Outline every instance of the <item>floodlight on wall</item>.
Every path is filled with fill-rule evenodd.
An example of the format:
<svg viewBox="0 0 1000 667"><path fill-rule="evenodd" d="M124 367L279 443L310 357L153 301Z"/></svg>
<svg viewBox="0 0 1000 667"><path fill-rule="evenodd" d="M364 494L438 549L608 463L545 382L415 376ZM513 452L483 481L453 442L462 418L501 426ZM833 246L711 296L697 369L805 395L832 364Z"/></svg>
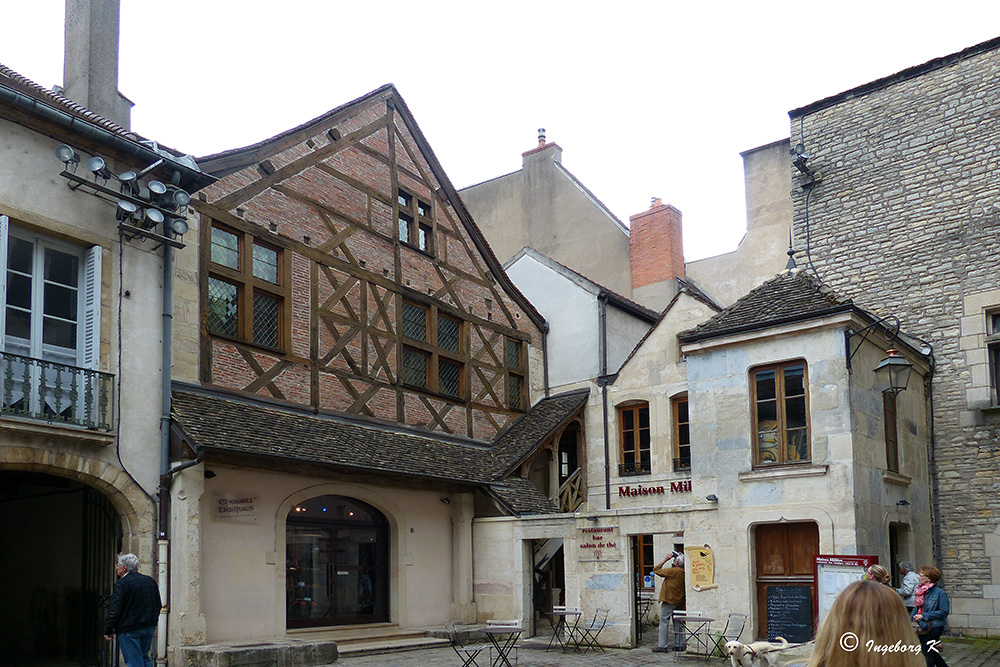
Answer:
<svg viewBox="0 0 1000 667"><path fill-rule="evenodd" d="M111 171L105 158L93 154L87 161L87 168L94 176L90 178L75 173L82 157L75 149L66 144L60 144L55 151L56 156L66 166L60 175L66 179L71 190L80 189L113 205L115 215L123 239L144 241L148 240L158 244L154 249L164 246L183 249L184 245L178 238L189 230L186 218L187 209L191 202L191 194L180 188L181 174L177 169L170 170L161 157L140 170L127 168L117 174ZM144 180L150 173L162 168L168 175L169 186L160 180ZM109 187L108 180L116 179L117 187Z"/></svg>
<svg viewBox="0 0 1000 667"><path fill-rule="evenodd" d="M76 151L66 144L61 144L56 149L56 154L59 160L64 163L66 171L74 174L80 161L80 156Z"/></svg>
<svg viewBox="0 0 1000 667"><path fill-rule="evenodd" d="M132 202L125 200L120 200L117 202L116 219L121 222L134 220L138 211L138 206Z"/></svg>
<svg viewBox="0 0 1000 667"><path fill-rule="evenodd" d="M147 185L150 195L150 199L157 200L167 193L167 186L160 181L150 180Z"/></svg>
<svg viewBox="0 0 1000 667"><path fill-rule="evenodd" d="M120 184L120 190L122 193L126 193L134 195L138 193L140 189L138 181L137 174L133 171L126 171L116 176Z"/></svg>
<svg viewBox="0 0 1000 667"><path fill-rule="evenodd" d="M190 203L191 199L190 195L185 191L178 188L169 187L164 193L156 197L156 201L159 206L171 210L177 210L185 207Z"/></svg>
<svg viewBox="0 0 1000 667"><path fill-rule="evenodd" d="M89 159L87 163L87 168L94 174L95 179L99 179L104 182L111 178L112 174L108 168L103 158L96 156Z"/></svg>
<svg viewBox="0 0 1000 667"><path fill-rule="evenodd" d="M165 219L164 213L154 208L149 208L144 211L143 219L145 228L152 228L163 223Z"/></svg>
<svg viewBox="0 0 1000 667"><path fill-rule="evenodd" d="M708 494L710 495L706 496L706 500L710 502L718 502L718 496L715 494Z"/></svg>
<svg viewBox="0 0 1000 667"><path fill-rule="evenodd" d="M174 234L182 236L184 234L189 230L189 224L182 218L171 218L167 224Z"/></svg>
<svg viewBox="0 0 1000 667"><path fill-rule="evenodd" d="M875 373L878 386L882 393L891 393L895 395L906 389L912 368L912 364L891 347L886 353L886 357L875 367Z"/></svg>

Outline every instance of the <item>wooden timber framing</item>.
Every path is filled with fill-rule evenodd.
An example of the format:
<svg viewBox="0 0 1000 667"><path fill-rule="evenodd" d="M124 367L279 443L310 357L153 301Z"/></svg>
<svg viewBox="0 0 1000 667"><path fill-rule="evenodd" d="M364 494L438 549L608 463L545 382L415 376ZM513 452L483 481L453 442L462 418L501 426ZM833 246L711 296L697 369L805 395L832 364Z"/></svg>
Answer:
<svg viewBox="0 0 1000 667"><path fill-rule="evenodd" d="M394 88L387 86L291 131L260 144L198 160L202 168L221 177L192 204L200 215L201 381L323 411L343 412L481 440L491 439L522 412L507 407L505 345L508 338L538 350L545 322L507 278ZM249 340L219 335L210 330L207 278L212 262L212 225L225 226L279 251L282 264L290 267L280 340L287 341L279 350L261 347ZM437 357L438 316L458 325L459 347L448 352L449 390L438 384ZM404 301L427 309L426 341L407 337L402 328ZM400 206L417 198L420 203L420 242L400 237L401 211L414 215L416 210ZM401 372L405 348L425 361L425 387ZM241 294L240 304L251 302Z"/></svg>

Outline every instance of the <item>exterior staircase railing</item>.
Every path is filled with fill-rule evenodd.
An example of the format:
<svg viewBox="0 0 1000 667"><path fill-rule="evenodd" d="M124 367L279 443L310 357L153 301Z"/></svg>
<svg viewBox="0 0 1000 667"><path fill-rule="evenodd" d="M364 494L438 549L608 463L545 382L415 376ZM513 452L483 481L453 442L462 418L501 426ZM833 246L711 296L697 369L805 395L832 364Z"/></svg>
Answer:
<svg viewBox="0 0 1000 667"><path fill-rule="evenodd" d="M583 502L582 487L582 468L577 468L566 480L559 488L558 495L559 506L562 512L574 512Z"/></svg>

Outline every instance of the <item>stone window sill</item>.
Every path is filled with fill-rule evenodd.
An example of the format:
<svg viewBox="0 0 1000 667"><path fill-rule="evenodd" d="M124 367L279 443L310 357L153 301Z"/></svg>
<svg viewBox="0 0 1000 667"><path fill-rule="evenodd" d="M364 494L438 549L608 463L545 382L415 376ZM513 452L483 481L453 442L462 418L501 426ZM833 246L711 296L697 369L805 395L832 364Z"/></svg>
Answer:
<svg viewBox="0 0 1000 667"><path fill-rule="evenodd" d="M904 486L909 486L912 480L912 477L888 470L884 470L882 476L883 482Z"/></svg>
<svg viewBox="0 0 1000 667"><path fill-rule="evenodd" d="M781 479L822 476L827 474L829 465L808 465L779 466L768 468L742 472L738 475L741 482Z"/></svg>

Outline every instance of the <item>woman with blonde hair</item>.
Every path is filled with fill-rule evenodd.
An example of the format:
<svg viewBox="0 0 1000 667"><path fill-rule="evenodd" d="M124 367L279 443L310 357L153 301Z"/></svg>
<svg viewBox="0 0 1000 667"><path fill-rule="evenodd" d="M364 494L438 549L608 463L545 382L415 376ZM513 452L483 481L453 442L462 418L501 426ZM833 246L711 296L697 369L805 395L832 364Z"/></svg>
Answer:
<svg viewBox="0 0 1000 667"><path fill-rule="evenodd" d="M877 564L873 564L866 569L866 579L887 585L891 585L891 577L888 571L882 566Z"/></svg>
<svg viewBox="0 0 1000 667"><path fill-rule="evenodd" d="M907 615L901 599L891 588L875 581L858 581L851 584L839 594L818 631L812 656L807 663L807 667L925 667L920 644Z"/></svg>

